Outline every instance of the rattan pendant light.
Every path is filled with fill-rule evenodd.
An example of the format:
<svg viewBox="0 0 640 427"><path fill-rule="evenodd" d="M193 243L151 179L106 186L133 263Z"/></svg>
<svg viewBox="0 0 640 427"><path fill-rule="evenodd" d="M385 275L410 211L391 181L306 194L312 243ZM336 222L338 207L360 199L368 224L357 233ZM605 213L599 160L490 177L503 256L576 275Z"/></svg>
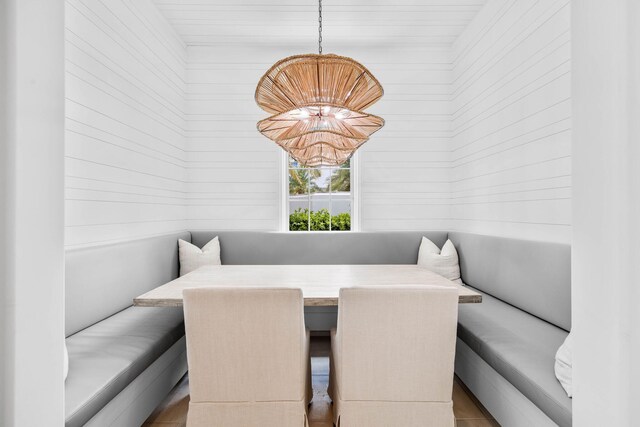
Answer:
<svg viewBox="0 0 640 427"><path fill-rule="evenodd" d="M255 95L256 103L272 116L258 122L258 129L263 135L277 143L302 165L311 167L340 165L350 159L354 152L368 140L370 136L384 125L384 119L362 111L377 102L383 95L383 88L373 75L362 65L350 58L330 54L322 55L322 4L319 0L319 54L296 55L281 60L274 64L259 81Z"/></svg>

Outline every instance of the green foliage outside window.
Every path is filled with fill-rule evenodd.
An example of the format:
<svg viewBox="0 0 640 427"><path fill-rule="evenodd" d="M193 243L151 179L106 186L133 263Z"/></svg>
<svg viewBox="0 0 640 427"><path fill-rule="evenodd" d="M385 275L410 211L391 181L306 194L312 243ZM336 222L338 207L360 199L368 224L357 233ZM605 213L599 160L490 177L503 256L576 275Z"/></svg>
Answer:
<svg viewBox="0 0 640 427"><path fill-rule="evenodd" d="M289 229L292 231L329 231L331 227L331 231L349 231L351 228L351 217L349 213L342 213L332 216L327 209L321 209L317 211L312 211L309 215L309 210L300 208L290 214L290 220Z"/></svg>
<svg viewBox="0 0 640 427"><path fill-rule="evenodd" d="M309 222L308 210L297 209L296 211L290 214L289 223L289 231L308 231L308 220Z"/></svg>
<svg viewBox="0 0 640 427"><path fill-rule="evenodd" d="M310 193L320 192L320 189L313 179L321 176L321 172L320 169L289 169L289 195L302 195ZM332 171L331 178L331 191L336 192L346 192L350 191L350 169L336 169Z"/></svg>
<svg viewBox="0 0 640 427"><path fill-rule="evenodd" d="M351 217L350 213L341 213L332 217L332 222L331 226L333 231L347 231L351 230Z"/></svg>

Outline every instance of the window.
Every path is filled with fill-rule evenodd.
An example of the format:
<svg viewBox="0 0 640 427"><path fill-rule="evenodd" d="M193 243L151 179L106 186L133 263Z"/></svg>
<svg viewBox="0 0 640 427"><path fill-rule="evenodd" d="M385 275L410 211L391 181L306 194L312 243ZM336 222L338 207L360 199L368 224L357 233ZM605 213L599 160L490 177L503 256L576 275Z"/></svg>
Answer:
<svg viewBox="0 0 640 427"><path fill-rule="evenodd" d="M324 167L308 168L301 165L293 158L287 156L288 189L287 193L288 231L347 231L352 230L352 214L353 196L352 189L352 165L353 159L338 167Z"/></svg>

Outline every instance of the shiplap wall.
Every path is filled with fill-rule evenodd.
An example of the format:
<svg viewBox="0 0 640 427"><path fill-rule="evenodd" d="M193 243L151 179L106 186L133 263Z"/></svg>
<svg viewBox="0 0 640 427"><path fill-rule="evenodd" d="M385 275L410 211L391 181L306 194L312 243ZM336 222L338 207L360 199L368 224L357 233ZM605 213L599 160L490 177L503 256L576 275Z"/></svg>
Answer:
<svg viewBox="0 0 640 427"><path fill-rule="evenodd" d="M186 123L184 110L186 46L150 0L67 0L66 8L66 244L69 248L106 242L139 238L185 229L187 216Z"/></svg>
<svg viewBox="0 0 640 427"><path fill-rule="evenodd" d="M550 241L571 242L571 84L570 11L569 0L490 0L456 42L453 49L451 178L452 228L456 230Z"/></svg>
<svg viewBox="0 0 640 427"><path fill-rule="evenodd" d="M278 230L280 225L280 169L281 150L273 143L259 134L256 129L256 122L266 115L257 106L254 100L255 85L271 59L277 58L277 52L267 51L255 46L192 46L188 47L186 104L187 120L187 164L189 185L188 202L188 229L245 229Z"/></svg>
<svg viewBox="0 0 640 427"><path fill-rule="evenodd" d="M246 229L279 230L281 222L281 150L255 131L255 122L267 116L255 104L253 97L256 81L276 61L291 54L314 51L310 30L290 38L291 30L307 29L294 23L316 12L306 5L286 10L297 19L275 16L278 26L242 12L255 6L161 0L138 2L123 0L113 2L69 0L67 11L67 246L74 246L139 237L184 229ZM480 0L469 0L465 5L448 6L411 4L395 10L374 6L358 31L375 42L348 39L359 4L336 5L335 28L328 26L324 50L354 57L371 69L385 87L385 97L369 111L385 118L388 124L359 151L359 195L362 230L447 229L557 241L570 241L570 70L568 1L491 0L480 10ZM433 28L425 32L416 23L423 19ZM237 29L225 17L241 16ZM381 17L389 15L389 25L382 25Z"/></svg>
<svg viewBox="0 0 640 427"><path fill-rule="evenodd" d="M260 46L190 46L187 69L187 117L189 189L189 229L251 229L278 230L280 225L281 150L273 143L256 132L256 122L269 115L257 107L254 100L255 85L264 72L276 61L293 53L290 49L277 47L265 49ZM385 97L367 111L385 117L386 124L360 151L361 230L446 229L449 212L449 142L450 50L445 47L418 47L411 45L403 48L382 47L377 50L348 47L341 48L337 53L353 57L366 65L385 87Z"/></svg>
<svg viewBox="0 0 640 427"><path fill-rule="evenodd" d="M371 140L359 151L361 227L363 231L390 230L447 230L449 226L450 208L450 84L451 78L450 47L422 47L410 45L406 47L390 49L382 54L376 52L363 56L363 61L383 84L386 95L369 111L384 118L386 123L384 128L372 136Z"/></svg>
<svg viewBox="0 0 640 427"><path fill-rule="evenodd" d="M316 52L318 3L293 0L154 0L159 9L188 45L187 77L188 195L188 227L194 229L249 229L278 230L281 226L281 183L284 177L281 165L281 150L255 130L256 122L268 116L256 106L253 96L258 79L275 62L290 55ZM361 230L413 229L446 229L450 213L449 201L450 185L450 121L451 45L483 6L486 0L408 0L400 4L359 0L325 0L323 4L324 28L324 51L353 57L369 68L385 87L385 97L369 111L383 116L387 123L359 153L360 174Z"/></svg>

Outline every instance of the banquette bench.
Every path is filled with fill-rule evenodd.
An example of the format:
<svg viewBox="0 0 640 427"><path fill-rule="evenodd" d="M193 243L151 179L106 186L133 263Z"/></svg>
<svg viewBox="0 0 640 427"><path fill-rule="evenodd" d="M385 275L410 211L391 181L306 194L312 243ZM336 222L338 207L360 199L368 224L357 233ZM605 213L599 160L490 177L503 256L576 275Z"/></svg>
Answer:
<svg viewBox="0 0 640 427"><path fill-rule="evenodd" d="M128 242L67 251L65 259L65 323L66 341L69 357L69 372L65 384L65 402L66 426L140 426L148 416L186 372L186 352L182 311L178 308L157 308L149 309L131 306L134 297L178 276L179 266L178 261L177 238L190 240L190 232L176 234Z"/></svg>
<svg viewBox="0 0 640 427"><path fill-rule="evenodd" d="M572 423L572 408L571 401L556 378L554 372L555 353L566 338L571 327L571 251L569 245L493 237L461 233L449 233L449 237L458 249L462 281L483 294L483 304L468 304L459 306L458 327L458 339L456 351L456 373L501 425L508 427L540 427L553 426L570 427Z"/></svg>
<svg viewBox="0 0 640 427"><path fill-rule="evenodd" d="M131 307L133 298L178 276L177 238L181 238L201 247L214 237L220 236L222 264L415 264L422 236L427 236L440 247L449 237L458 247L463 281L483 293L483 304L460 306L456 372L503 426L571 426L571 402L553 376L554 354L570 330L570 246L459 233L429 232L296 233L222 231L193 231L122 243L68 251L66 257L66 339L69 355L69 374L65 384L66 426L140 426L186 371L183 317L180 309ZM336 324L336 309L327 307L306 307L305 320L312 330L328 330Z"/></svg>

